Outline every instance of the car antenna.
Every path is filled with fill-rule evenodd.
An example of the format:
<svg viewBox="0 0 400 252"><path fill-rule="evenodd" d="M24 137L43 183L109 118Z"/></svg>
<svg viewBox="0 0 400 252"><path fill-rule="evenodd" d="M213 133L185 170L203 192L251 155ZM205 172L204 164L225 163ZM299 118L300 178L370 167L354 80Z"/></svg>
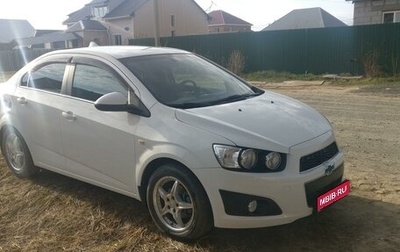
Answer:
<svg viewBox="0 0 400 252"><path fill-rule="evenodd" d="M90 42L88 47L98 47L99 46L96 42L92 41Z"/></svg>

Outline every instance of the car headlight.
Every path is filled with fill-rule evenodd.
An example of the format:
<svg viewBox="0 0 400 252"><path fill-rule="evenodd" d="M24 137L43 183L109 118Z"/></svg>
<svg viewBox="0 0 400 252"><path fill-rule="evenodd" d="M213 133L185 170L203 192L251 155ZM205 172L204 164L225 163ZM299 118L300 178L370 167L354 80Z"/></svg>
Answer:
<svg viewBox="0 0 400 252"><path fill-rule="evenodd" d="M253 149L249 148L243 148L232 146L228 146L215 144L213 148L215 155L219 163L223 168L228 169L245 172L257 172L261 173L266 172L277 172L282 171L285 167L285 155L277 152L266 151Z"/></svg>
<svg viewBox="0 0 400 252"><path fill-rule="evenodd" d="M257 163L258 159L256 151L252 149L246 149L242 151L241 150L239 157L239 165L245 169L251 170L250 169L254 168Z"/></svg>
<svg viewBox="0 0 400 252"><path fill-rule="evenodd" d="M238 169L240 168L238 160L239 158L239 154L241 150L240 148L232 147L230 146L214 145L214 152L221 166L225 168L232 169Z"/></svg>
<svg viewBox="0 0 400 252"><path fill-rule="evenodd" d="M280 154L276 152L272 152L267 155L266 154L265 164L267 168L271 170L275 170L278 169L281 163L282 159Z"/></svg>

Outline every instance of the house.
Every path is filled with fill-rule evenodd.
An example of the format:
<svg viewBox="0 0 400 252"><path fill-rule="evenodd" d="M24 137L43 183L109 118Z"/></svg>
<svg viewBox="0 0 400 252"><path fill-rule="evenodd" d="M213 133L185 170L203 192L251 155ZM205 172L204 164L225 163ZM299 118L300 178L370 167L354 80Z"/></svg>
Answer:
<svg viewBox="0 0 400 252"><path fill-rule="evenodd" d="M48 48L59 49L66 48L65 40L66 41L70 39L76 39L77 37L76 35L72 34L65 34L64 31L60 30L36 30L34 36L29 37L20 39L18 41L19 47L36 48L41 48L50 49Z"/></svg>
<svg viewBox="0 0 400 252"><path fill-rule="evenodd" d="M251 30L252 24L245 21L231 14L221 10L217 10L209 13L208 12L209 18L208 29L209 33L216 33L237 32L250 32Z"/></svg>
<svg viewBox="0 0 400 252"><path fill-rule="evenodd" d="M354 6L354 25L382 24L383 23L400 23L400 0L352 0ZM351 0L345 0L350 2Z"/></svg>
<svg viewBox="0 0 400 252"><path fill-rule="evenodd" d="M154 37L155 31L155 14L158 9L158 25L160 37L170 37L187 35L204 34L208 33L208 14L193 0L93 0L82 8L68 15L68 19L62 23L68 27L65 33L75 33L80 39L73 41L67 41L68 47L83 46L87 46L91 41L95 41L100 45L125 45L129 43L128 40L134 38L149 38Z"/></svg>
<svg viewBox="0 0 400 252"><path fill-rule="evenodd" d="M94 20L80 20L69 27L65 32L67 34L75 34L77 39L69 40L68 39L67 46L69 48L83 47L86 46L92 41L99 45L106 45L111 44L109 40L109 32L107 27L105 25L107 24ZM116 43L119 44L121 43Z"/></svg>
<svg viewBox="0 0 400 252"><path fill-rule="evenodd" d="M34 36L35 32L35 30L31 24L26 20L10 19L0 19L0 45L5 46L9 45L12 47L17 46L16 41L17 41L22 38Z"/></svg>
<svg viewBox="0 0 400 252"><path fill-rule="evenodd" d="M267 27L263 29L263 31L280 30L303 29L317 28L334 27L347 26L347 25L332 15L321 8L317 7L317 8L298 9L292 11L283 17L273 23Z"/></svg>

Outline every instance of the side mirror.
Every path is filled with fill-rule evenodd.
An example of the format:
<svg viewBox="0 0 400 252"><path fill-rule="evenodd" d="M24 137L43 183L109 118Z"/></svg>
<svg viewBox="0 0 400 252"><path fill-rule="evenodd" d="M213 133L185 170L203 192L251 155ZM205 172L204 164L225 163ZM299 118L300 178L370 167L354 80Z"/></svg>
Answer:
<svg viewBox="0 0 400 252"><path fill-rule="evenodd" d="M127 111L128 107L128 101L126 97L120 93L116 92L112 92L104 95L97 99L94 104L96 108L97 109L101 111Z"/></svg>
<svg viewBox="0 0 400 252"><path fill-rule="evenodd" d="M104 95L97 99L94 104L95 108L101 111L108 111L121 112L125 111L129 113L139 115L139 116L150 117L150 112L139 99L138 101L139 105L138 106L131 104L128 103L128 99L125 96L118 92L113 92Z"/></svg>

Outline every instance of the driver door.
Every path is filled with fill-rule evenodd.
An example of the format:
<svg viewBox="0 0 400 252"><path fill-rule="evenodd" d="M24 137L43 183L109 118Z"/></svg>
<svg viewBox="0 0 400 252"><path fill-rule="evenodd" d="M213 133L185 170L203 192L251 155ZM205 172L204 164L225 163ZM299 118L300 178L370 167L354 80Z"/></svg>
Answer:
<svg viewBox="0 0 400 252"><path fill-rule="evenodd" d="M69 173L81 179L100 186L129 195L136 193L135 178L135 131L140 117L124 112L103 112L96 109L93 102L103 95L112 92L119 92L128 97L128 85L114 70L103 63L90 59L80 58L74 59L72 68L73 77L69 83L70 98L65 102L61 122L62 141L64 154L66 158L66 166Z"/></svg>

